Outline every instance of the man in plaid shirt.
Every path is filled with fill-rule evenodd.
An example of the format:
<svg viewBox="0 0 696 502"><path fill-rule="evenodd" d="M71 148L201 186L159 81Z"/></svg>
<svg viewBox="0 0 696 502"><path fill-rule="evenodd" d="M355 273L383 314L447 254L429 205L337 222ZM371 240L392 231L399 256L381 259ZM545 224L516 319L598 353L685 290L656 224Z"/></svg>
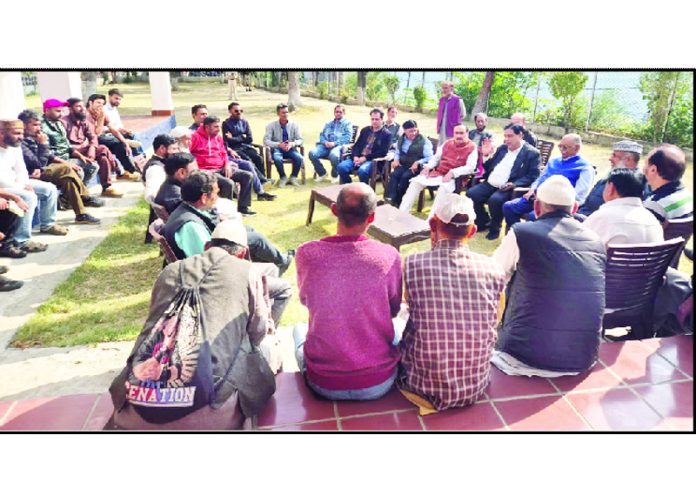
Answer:
<svg viewBox="0 0 696 502"><path fill-rule="evenodd" d="M472 201L466 197L452 193L445 196L430 222L433 251L408 256L405 261L404 283L410 314L400 346L402 356L399 383L401 388L425 398L438 410L474 403L489 383L490 375L489 359L496 340L497 312L501 294L506 283L503 269L489 257L470 251L467 242L476 232L474 221L476 217Z"/></svg>

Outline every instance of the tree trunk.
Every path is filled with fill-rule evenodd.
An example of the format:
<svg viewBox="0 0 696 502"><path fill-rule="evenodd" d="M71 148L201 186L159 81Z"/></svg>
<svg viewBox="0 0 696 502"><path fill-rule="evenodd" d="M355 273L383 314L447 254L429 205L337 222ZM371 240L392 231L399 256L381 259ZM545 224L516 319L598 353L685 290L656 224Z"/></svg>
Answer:
<svg viewBox="0 0 696 502"><path fill-rule="evenodd" d="M367 72L359 71L357 74L357 99L359 104L365 106L366 81L367 77Z"/></svg>
<svg viewBox="0 0 696 502"><path fill-rule="evenodd" d="M290 111L293 112L301 106L298 72L294 71L290 72L287 72L288 88L288 106Z"/></svg>
<svg viewBox="0 0 696 502"><path fill-rule="evenodd" d="M471 112L471 117L478 113L484 112L491 90L495 75L495 71L490 71L486 73L482 87L474 106Z"/></svg>
<svg viewBox="0 0 696 502"><path fill-rule="evenodd" d="M315 71L313 73L312 71L313 81L313 85L315 89L318 87L319 81L319 72Z"/></svg>
<svg viewBox="0 0 696 502"><path fill-rule="evenodd" d="M81 72L81 87L83 99L86 101L89 96L96 93L96 81L98 73L96 72Z"/></svg>
<svg viewBox="0 0 696 502"><path fill-rule="evenodd" d="M341 95L341 91L343 87L344 83L344 76L343 72L336 72L337 74L337 89L336 96L340 96Z"/></svg>
<svg viewBox="0 0 696 502"><path fill-rule="evenodd" d="M407 83L406 88L409 89L410 89L411 71L407 72Z"/></svg>
<svg viewBox="0 0 696 502"><path fill-rule="evenodd" d="M660 141L663 142L665 138L667 132L669 120L673 107L679 80L680 76L680 72L676 72L674 84L669 97L666 116L664 121L664 125L661 129Z"/></svg>

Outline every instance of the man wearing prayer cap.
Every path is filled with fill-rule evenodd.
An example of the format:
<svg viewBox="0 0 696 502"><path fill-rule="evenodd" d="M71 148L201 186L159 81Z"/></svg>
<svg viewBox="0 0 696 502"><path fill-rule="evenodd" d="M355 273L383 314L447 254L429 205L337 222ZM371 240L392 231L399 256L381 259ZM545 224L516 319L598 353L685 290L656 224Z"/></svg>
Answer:
<svg viewBox="0 0 696 502"><path fill-rule="evenodd" d="M620 168L637 169L642 151L642 145L633 141L627 140L623 140L613 144L612 149L612 154L609 160L611 165L611 170ZM605 176L596 183L590 192L585 201L578 209L578 213L585 216L588 216L598 209L604 202L603 195L611 171L609 171ZM644 181L644 198L649 194L649 188Z"/></svg>
<svg viewBox="0 0 696 502"><path fill-rule="evenodd" d="M56 218L58 194L56 187L50 183L29 177L20 146L24 136L24 123L18 119L0 119L0 188L21 198L25 206L20 220L19 227L14 234L13 241L5 246L8 251L15 247L26 252L40 252L46 250L47 244L30 241L34 214L39 208L40 232L56 235L65 235L68 229L56 224Z"/></svg>
<svg viewBox="0 0 696 502"><path fill-rule="evenodd" d="M575 190L568 179L560 174L550 177L538 188L534 208L537 220L518 223L510 230L492 256L502 267L510 283L506 307L497 346L506 365L499 365L495 356L492 362L510 374L534 375L540 371L548 377L579 373L590 369L596 360L605 302L605 269L606 255L603 243L597 235L572 216L577 207Z"/></svg>
<svg viewBox="0 0 696 502"><path fill-rule="evenodd" d="M423 408L439 410L472 404L481 396L490 379L489 361L496 337L497 316L498 306L505 283L503 271L492 258L469 250L468 241L476 232L474 204L468 197L448 192L441 199L430 222L433 250L408 256L405 261L404 282L410 317L400 344L401 366L399 385L407 397ZM418 398L427 401L422 404Z"/></svg>

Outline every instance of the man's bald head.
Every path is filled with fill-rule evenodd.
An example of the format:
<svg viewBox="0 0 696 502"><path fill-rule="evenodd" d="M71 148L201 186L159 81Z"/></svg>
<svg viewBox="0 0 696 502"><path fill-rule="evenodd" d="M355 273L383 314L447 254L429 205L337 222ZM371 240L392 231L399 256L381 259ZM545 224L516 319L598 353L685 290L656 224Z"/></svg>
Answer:
<svg viewBox="0 0 696 502"><path fill-rule="evenodd" d="M517 112L512 115L510 119L511 123L516 124L518 124L526 127L526 118L524 114L520 112Z"/></svg>
<svg viewBox="0 0 696 502"><path fill-rule="evenodd" d="M566 159L577 155L582 145L582 141L580 135L571 133L563 136L558 145L559 150L561 151L562 158Z"/></svg>
<svg viewBox="0 0 696 502"><path fill-rule="evenodd" d="M377 198L373 189L367 184L360 182L354 182L344 186L339 193L336 204L336 215L340 222L346 227L354 227L365 223L370 216L375 213L377 202Z"/></svg>

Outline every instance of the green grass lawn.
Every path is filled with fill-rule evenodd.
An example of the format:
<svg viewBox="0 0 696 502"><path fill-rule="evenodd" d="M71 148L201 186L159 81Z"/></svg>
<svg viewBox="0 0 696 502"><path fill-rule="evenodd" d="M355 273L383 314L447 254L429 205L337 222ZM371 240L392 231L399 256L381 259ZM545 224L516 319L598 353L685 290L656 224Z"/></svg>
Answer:
<svg viewBox="0 0 696 502"><path fill-rule="evenodd" d="M150 292L162 265L157 246L143 244L143 235L148 216L148 208L144 201L127 213L89 257L69 278L56 289L52 296L19 331L13 343L16 347L39 346L64 346L133 339L137 336L147 315ZM307 185L300 188L289 187L271 190L279 196L275 202L254 202L253 209L259 214L244 221L268 237L282 250L296 248L302 243L332 234L335 230L335 220L326 207L317 204L312 225L305 226L309 193L315 185L311 180L313 170L307 158ZM173 95L176 108L177 124L191 124L190 106L201 102L207 105L211 114L227 118L227 84L209 83L183 83ZM261 143L265 124L275 119L275 105L287 96L260 91L248 93L240 91L238 95L252 127L256 142ZM304 105L292 118L300 124L308 147L314 144L324 123L332 117L333 103L303 97ZM118 85L125 93L121 115L147 115L150 109L149 86L145 84ZM283 277L292 284L295 294L280 324L288 325L307 320L307 312L297 299L296 275L294 263ZM582 154L598 167L600 175L609 168L610 149L593 145L584 145ZM416 119L423 133L432 135L436 125L435 117L416 113L404 113L398 118L401 123L407 118ZM369 107L348 105L347 117L361 127L368 124ZM472 250L490 255L498 244L477 234L470 243ZM429 249L429 240L401 247L402 257ZM679 270L692 274L692 263L683 258ZM26 105L39 109L39 97L29 96ZM685 182L692 189L692 165L689 165ZM425 218L431 202L426 196L426 208L420 217ZM492 127L497 139L502 137L502 131ZM382 195L382 187L378 183L377 194ZM556 149L551 156L559 155ZM106 86L98 91L105 92Z"/></svg>

